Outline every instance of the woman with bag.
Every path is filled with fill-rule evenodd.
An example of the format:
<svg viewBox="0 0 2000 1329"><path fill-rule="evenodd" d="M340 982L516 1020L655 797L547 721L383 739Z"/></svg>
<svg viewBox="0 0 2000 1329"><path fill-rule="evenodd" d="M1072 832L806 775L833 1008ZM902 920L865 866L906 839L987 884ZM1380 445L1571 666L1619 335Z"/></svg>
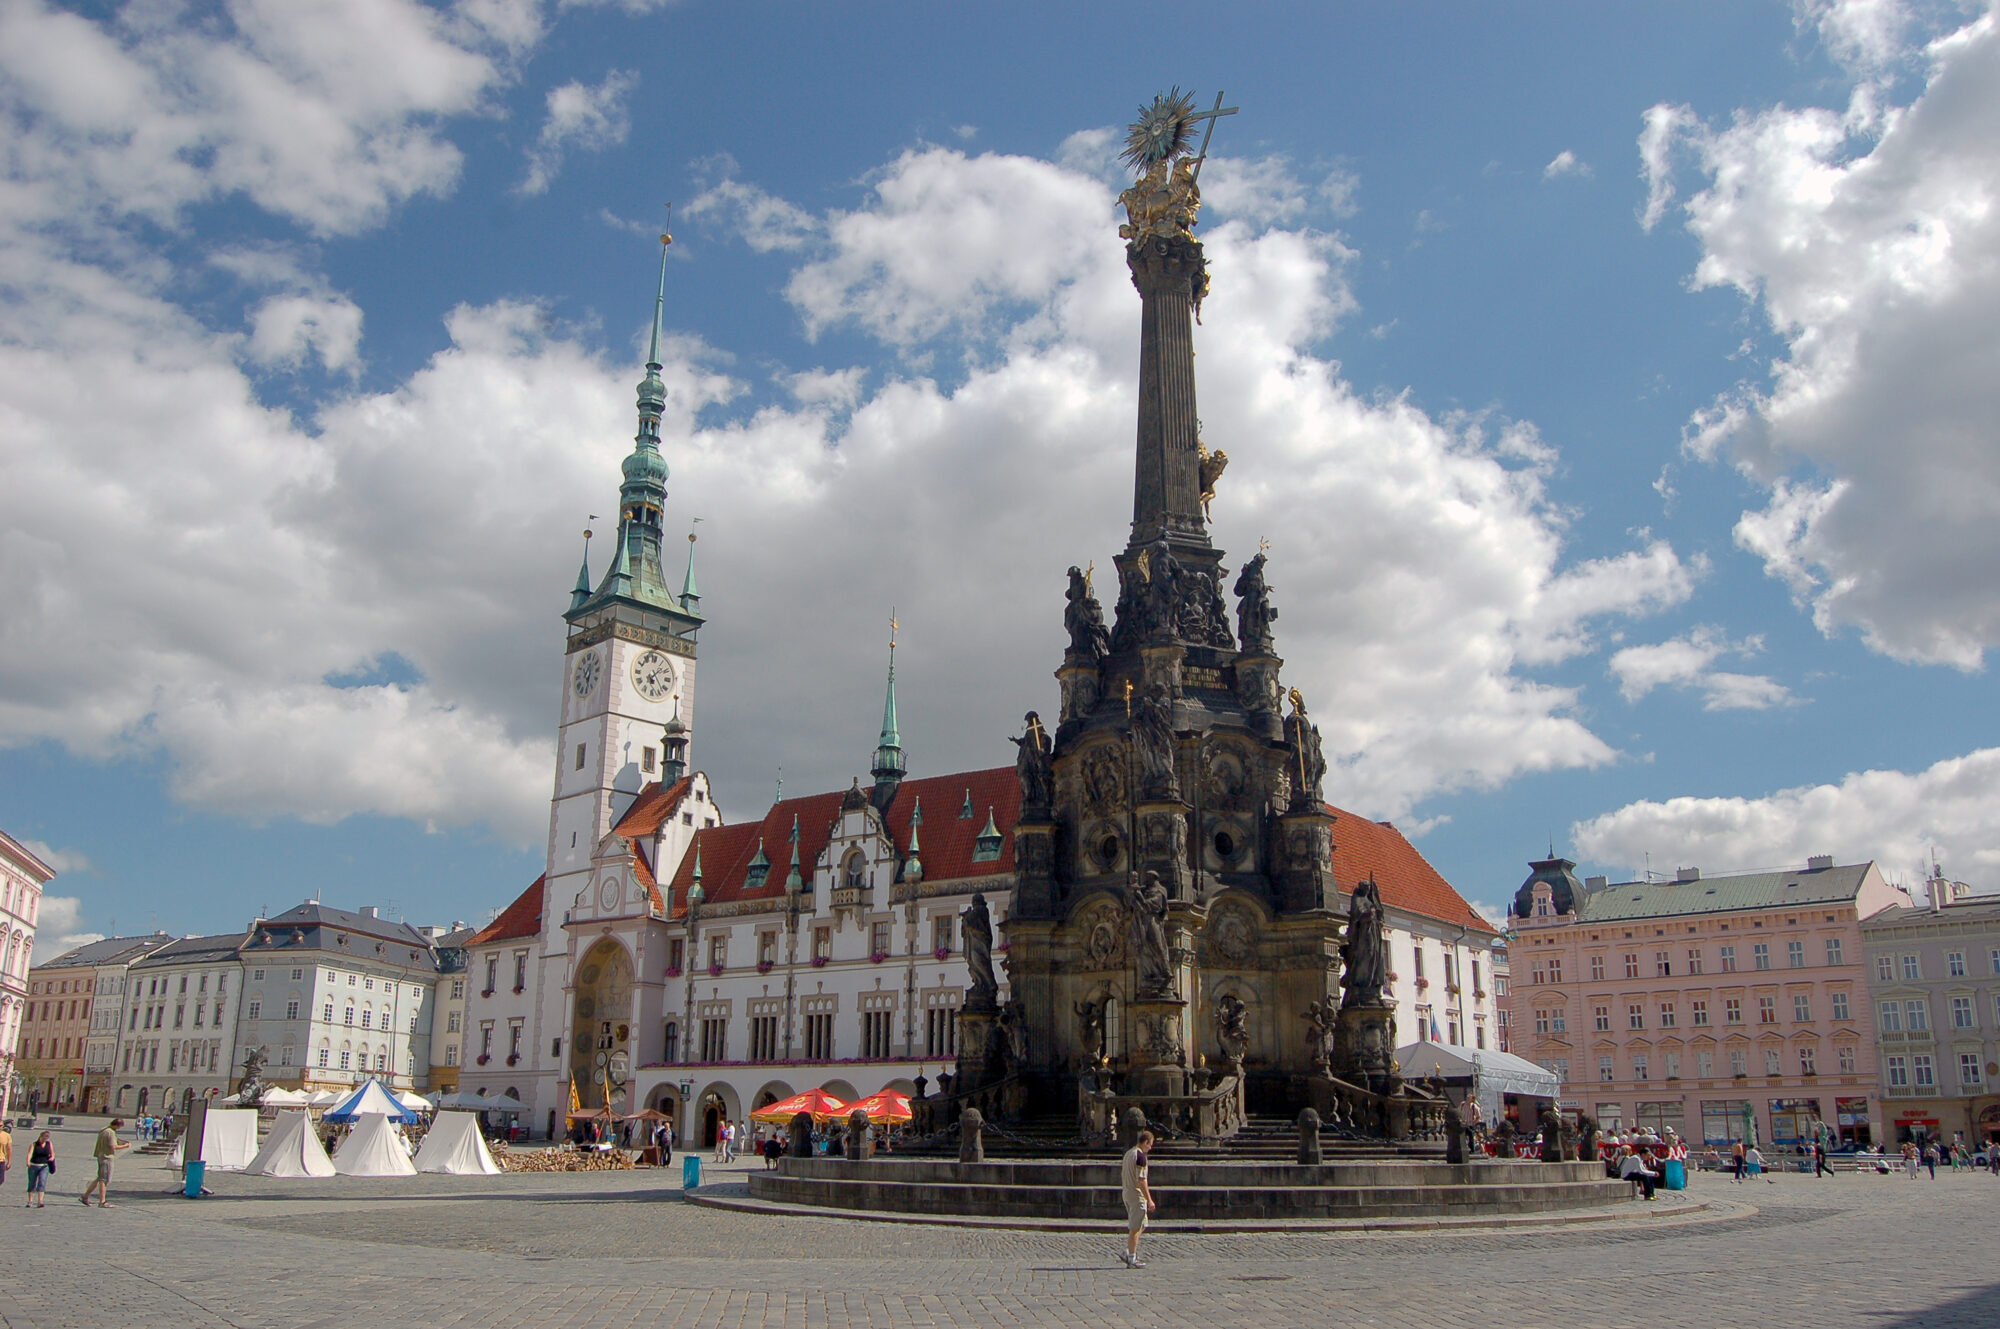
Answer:
<svg viewBox="0 0 2000 1329"><path fill-rule="evenodd" d="M28 1207L45 1207L47 1178L55 1172L56 1166L50 1133L44 1129L33 1143L28 1165Z"/></svg>

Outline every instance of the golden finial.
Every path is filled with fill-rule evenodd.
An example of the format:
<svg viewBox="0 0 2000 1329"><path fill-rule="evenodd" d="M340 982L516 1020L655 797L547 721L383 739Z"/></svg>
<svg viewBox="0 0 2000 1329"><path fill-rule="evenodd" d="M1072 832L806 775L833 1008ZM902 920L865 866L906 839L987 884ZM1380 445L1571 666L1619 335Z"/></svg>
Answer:
<svg viewBox="0 0 2000 1329"><path fill-rule="evenodd" d="M1288 696L1296 714L1301 717L1305 716L1307 712L1302 694L1298 688L1293 687L1289 689Z"/></svg>
<svg viewBox="0 0 2000 1329"><path fill-rule="evenodd" d="M659 237L663 247L670 246L673 241L671 234L664 230ZM666 210L669 227L671 223L671 215L672 203L669 202L664 205Z"/></svg>
<svg viewBox="0 0 2000 1329"><path fill-rule="evenodd" d="M1264 553L1268 551L1271 546L1268 538L1260 537L1258 548L1258 553Z"/></svg>
<svg viewBox="0 0 2000 1329"><path fill-rule="evenodd" d="M893 648L896 644L896 634L899 628L899 622L895 607L892 605L892 613L890 623L891 634L890 639L890 646Z"/></svg>
<svg viewBox="0 0 2000 1329"><path fill-rule="evenodd" d="M1087 593L1091 592L1093 588L1094 560L1088 563L1085 573Z"/></svg>

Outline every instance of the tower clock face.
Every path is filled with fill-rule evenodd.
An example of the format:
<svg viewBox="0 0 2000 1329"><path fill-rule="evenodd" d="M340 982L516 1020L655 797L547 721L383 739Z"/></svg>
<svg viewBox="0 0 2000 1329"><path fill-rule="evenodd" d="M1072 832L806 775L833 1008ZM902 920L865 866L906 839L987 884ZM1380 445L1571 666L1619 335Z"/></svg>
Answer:
<svg viewBox="0 0 2000 1329"><path fill-rule="evenodd" d="M579 698L588 697L595 690L600 674L601 664L599 655L595 652L589 652L582 655L575 669L572 685L575 695Z"/></svg>
<svg viewBox="0 0 2000 1329"><path fill-rule="evenodd" d="M674 683L674 673L671 663L663 653L649 650L638 656L632 666L634 685L642 696L651 701L661 701L671 693Z"/></svg>

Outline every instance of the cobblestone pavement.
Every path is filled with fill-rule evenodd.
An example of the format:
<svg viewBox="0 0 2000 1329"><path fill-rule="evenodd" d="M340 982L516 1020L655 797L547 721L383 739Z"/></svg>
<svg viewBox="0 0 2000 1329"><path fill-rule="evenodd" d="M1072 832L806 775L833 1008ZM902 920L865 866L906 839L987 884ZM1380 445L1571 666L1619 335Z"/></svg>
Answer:
<svg viewBox="0 0 2000 1329"><path fill-rule="evenodd" d="M25 1168L12 1168L0 1204L0 1323L11 1329L183 1328L300 1329L358 1323L613 1328L659 1325L847 1329L862 1326L1294 1326L1634 1326L1993 1329L2000 1324L2000 1179L1981 1173L1920 1180L1852 1174L1744 1185L1698 1176L1690 1194L1713 1203L1703 1214L1638 1203L1610 1222L1452 1232L1149 1235L1144 1269L1121 1268L1116 1236L900 1225L735 1213L687 1205L664 1172L279 1183L224 1174L211 1179L216 1196L194 1203L167 1194L174 1175L154 1159L121 1158L111 1214L75 1202L90 1173L86 1133L58 1134L60 1171L46 1211L21 1209ZM747 1163L709 1176L737 1186Z"/></svg>

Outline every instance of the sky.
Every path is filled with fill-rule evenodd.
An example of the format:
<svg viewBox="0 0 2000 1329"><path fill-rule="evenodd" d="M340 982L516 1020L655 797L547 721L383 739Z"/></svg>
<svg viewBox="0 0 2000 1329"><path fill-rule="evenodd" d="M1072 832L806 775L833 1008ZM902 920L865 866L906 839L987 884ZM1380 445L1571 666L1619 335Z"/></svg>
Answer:
<svg viewBox="0 0 2000 1329"><path fill-rule="evenodd" d="M1054 711L1066 567L1109 563L1129 524L1139 310L1116 234L1117 140L1140 104L1173 85L1229 101L1201 179L1212 291L1195 338L1205 441L1230 453L1211 526L1232 567L1268 540L1278 648L1325 736L1328 798L1355 815L1394 821L1466 897L1494 912L1549 848L1611 876L1876 858L1895 881L1947 875L2000 891L2000 742L1986 664L2000 632L2000 19L1989 5L1857 0L1659 5L725 4L694 0L134 0L126 4L0 1L0 824L55 865L39 956L106 932L226 932L313 895L426 923L486 919L536 876L545 848L566 601L589 524L610 535L665 225L672 229L665 318L669 545L693 529L704 615L692 753L731 818L865 772L876 739L892 610L904 744L913 775L1005 765L1025 710Z"/></svg>

